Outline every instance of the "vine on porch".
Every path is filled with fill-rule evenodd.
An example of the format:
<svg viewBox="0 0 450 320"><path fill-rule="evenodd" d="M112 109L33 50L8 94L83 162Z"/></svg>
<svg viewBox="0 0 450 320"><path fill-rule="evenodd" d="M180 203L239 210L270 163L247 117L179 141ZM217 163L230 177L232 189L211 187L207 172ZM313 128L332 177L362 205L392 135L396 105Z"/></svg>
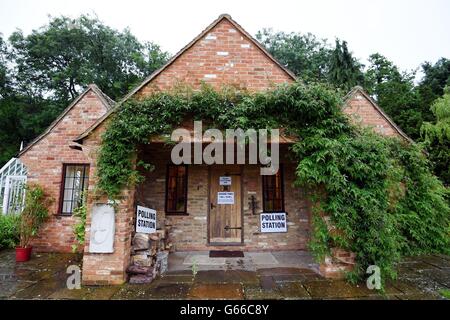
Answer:
<svg viewBox="0 0 450 320"><path fill-rule="evenodd" d="M170 92L158 92L141 100L130 100L119 106L104 134L98 160L99 189L103 191L111 198L116 198L124 186L137 183L143 179L132 160L139 144L149 143L149 136L168 134L188 117L198 120L209 119L216 128L264 129L281 128L291 135L299 137L298 142L293 145L292 151L298 161L295 186L320 191L311 194L315 199L312 236L310 247L318 260L329 254L331 248L337 246L356 253L356 269L348 274L350 281L361 279L369 265L376 265L381 268L383 280L396 277L396 264L403 255L443 252L450 253L450 211L447 190L431 172L429 163L421 147L395 138L383 137L372 132L352 125L341 109L343 103L341 95L335 89L323 84L297 83L279 86L270 91L259 93L248 93L227 87L217 92L206 85L198 92L187 88L177 89ZM323 219L325 214L339 232L330 231ZM145 166L150 164L137 163Z"/></svg>

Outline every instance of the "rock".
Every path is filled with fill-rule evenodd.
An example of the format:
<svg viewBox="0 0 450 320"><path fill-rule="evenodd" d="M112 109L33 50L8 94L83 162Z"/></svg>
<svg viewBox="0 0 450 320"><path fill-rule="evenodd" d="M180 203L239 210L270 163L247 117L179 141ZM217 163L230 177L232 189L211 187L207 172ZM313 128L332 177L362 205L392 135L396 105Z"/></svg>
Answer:
<svg viewBox="0 0 450 320"><path fill-rule="evenodd" d="M146 255L148 256L153 255L153 250L151 249L143 249L141 250L136 250L134 254L135 255Z"/></svg>
<svg viewBox="0 0 450 320"><path fill-rule="evenodd" d="M155 262L155 267L153 269L152 275L153 279L155 279L159 273L159 268Z"/></svg>
<svg viewBox="0 0 450 320"><path fill-rule="evenodd" d="M156 230L156 233L159 235L159 239L165 239L166 235L166 230L164 229L160 229L162 230Z"/></svg>
<svg viewBox="0 0 450 320"><path fill-rule="evenodd" d="M152 258L145 254L144 255L140 254L139 254L132 256L132 264L143 267L150 267L152 264Z"/></svg>
<svg viewBox="0 0 450 320"><path fill-rule="evenodd" d="M150 235L150 240L154 241L158 241L159 239L159 235L158 233L154 233Z"/></svg>
<svg viewBox="0 0 450 320"><path fill-rule="evenodd" d="M153 280L153 276L143 275L134 275L130 277L129 282L131 284L147 284L152 282Z"/></svg>
<svg viewBox="0 0 450 320"><path fill-rule="evenodd" d="M147 275L151 275L153 271L153 268L144 266L132 265L127 268L127 273L136 275L138 274Z"/></svg>
<svg viewBox="0 0 450 320"><path fill-rule="evenodd" d="M156 265L158 265L160 274L164 274L167 271L168 267L168 255L169 253L167 251L157 252L157 260Z"/></svg>
<svg viewBox="0 0 450 320"><path fill-rule="evenodd" d="M150 247L149 238L149 234L140 233L136 233L134 237L132 243L134 251L135 250L144 250L149 248Z"/></svg>

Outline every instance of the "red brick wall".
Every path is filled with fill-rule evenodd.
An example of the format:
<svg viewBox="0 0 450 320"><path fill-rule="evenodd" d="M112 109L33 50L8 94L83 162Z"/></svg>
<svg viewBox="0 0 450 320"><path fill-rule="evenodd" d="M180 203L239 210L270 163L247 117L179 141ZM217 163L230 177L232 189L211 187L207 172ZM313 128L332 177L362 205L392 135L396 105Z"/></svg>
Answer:
<svg viewBox="0 0 450 320"><path fill-rule="evenodd" d="M101 116L106 112L106 108L93 90L89 90L82 98L48 134L20 156L20 160L24 163L28 171L28 182L40 184L53 200L50 210L50 219L42 228L38 236L33 240L32 245L39 251L70 252L72 244L74 244L73 226L77 219L70 216L58 216L58 211L62 178L62 167L63 163L89 163L89 161L81 151L69 148L69 143L96 121Z"/></svg>
<svg viewBox="0 0 450 320"><path fill-rule="evenodd" d="M188 165L188 193L187 208L188 216L165 215L165 200L166 172L167 164L171 162L170 157L171 148L160 144L153 144L145 147L140 156L144 161L155 165L155 170L145 174L146 180L137 188L136 199L138 204L156 209L158 216L158 225L165 220L171 226L170 235L176 250L182 251L189 250L210 250L207 241L207 227L209 180L209 165ZM296 165L289 160L287 146L280 146L280 154L285 156L281 158L284 168L285 209L288 213L288 233L259 233L259 213L263 212L262 207L262 178L260 174L260 165L244 165L242 175L243 191L242 195L243 201L243 221L244 243L243 247L233 246L234 249L249 250L275 250L306 249L310 230L310 205L303 189L292 187L295 177L295 169ZM249 203L251 195L255 195L257 206L256 212L253 216Z"/></svg>
<svg viewBox="0 0 450 320"><path fill-rule="evenodd" d="M346 114L350 115L350 117L354 123L364 126L368 127L372 127L375 131L381 134L389 136L396 136L400 137L398 132L382 115L365 96L361 93L357 91L348 101L344 109L343 109Z"/></svg>
<svg viewBox="0 0 450 320"><path fill-rule="evenodd" d="M188 85L194 89L199 88L202 82L208 83L217 88L226 85L233 85L252 91L261 91L272 87L277 84L294 81L290 76L272 61L243 34L239 31L227 20L223 19L204 37L197 42L174 62L137 93L138 96L146 96L157 90L167 90L180 85ZM125 272L130 260L131 233L133 229L134 205L135 188L131 187L124 188L116 217L116 232L114 240L114 254L89 254L90 218L90 209L94 201L106 201L106 199L96 199L93 194L94 182L89 185L87 226L85 251L83 261L83 284L116 284L124 282L126 278ZM101 133L106 129L106 121L93 131L83 142L84 152L92 164L90 175L94 178L95 172L95 163L98 149L101 143ZM199 179L205 178L205 171L200 167L193 169L199 171L193 176ZM192 220L186 221L180 220L175 223L187 226ZM193 217L195 221L204 221L204 217ZM206 237L206 229L204 233L198 233L200 237ZM163 186L158 192L165 192ZM198 228L203 229L201 222ZM298 241L303 245L303 240ZM198 198L199 203L203 200Z"/></svg>
<svg viewBox="0 0 450 320"><path fill-rule="evenodd" d="M114 252L106 254L93 253L89 253L91 217L92 208L94 203L106 203L108 200L105 195L95 193L97 177L96 176L96 162L97 156L101 143L101 137L107 125L107 120L91 134L88 138L83 141L83 154L91 161L90 174L90 180L88 192L88 196L85 243L83 261L83 265L82 280L84 284L94 285L113 284L122 284L126 279L126 270L130 261L131 237L134 228L133 219L135 211L135 187L124 187L120 195L117 199L118 203L115 217Z"/></svg>
<svg viewBox="0 0 450 320"><path fill-rule="evenodd" d="M160 74L140 90L139 94L146 95L156 89L167 90L179 84L187 84L194 88L199 88L202 82L210 84L215 88L219 88L225 84L247 89L251 91L261 91L272 87L277 84L294 81L289 75L271 60L242 33L231 24L227 19L223 19L202 38L185 52Z"/></svg>

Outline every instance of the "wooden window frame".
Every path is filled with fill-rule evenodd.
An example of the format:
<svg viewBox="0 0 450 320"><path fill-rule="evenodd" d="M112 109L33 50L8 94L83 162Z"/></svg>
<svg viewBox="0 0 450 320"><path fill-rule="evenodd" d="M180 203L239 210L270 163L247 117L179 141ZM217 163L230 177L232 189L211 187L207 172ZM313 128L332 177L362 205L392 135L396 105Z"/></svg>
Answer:
<svg viewBox="0 0 450 320"><path fill-rule="evenodd" d="M166 176L165 193L165 197L164 201L165 205L165 214L169 216L185 216L189 215L187 211L188 197L187 199L188 191L188 166L184 164L178 165L171 164L167 164L166 171ZM184 201L184 210L182 211L169 211L168 209L168 205L167 201L168 199L169 177L169 168L172 167L179 167L181 166L185 167L185 180Z"/></svg>
<svg viewBox="0 0 450 320"><path fill-rule="evenodd" d="M61 181L60 190L59 205L57 215L60 216L73 216L73 210L72 213L67 213L63 212L64 204L65 183L66 179L66 171L67 167L74 166L81 166L85 167L85 176L83 180L83 185L82 190L87 190L89 183L89 178L90 164L88 163L63 163L62 168ZM87 174L87 180L86 177L86 172Z"/></svg>
<svg viewBox="0 0 450 320"><path fill-rule="evenodd" d="M262 190L263 208L263 212L266 213L281 213L286 212L285 209L285 197L284 176L284 168L282 164L280 164L279 167L280 178L281 188L281 192L282 206L281 210L278 211L270 210L265 211L266 207L265 186L266 185L264 180L268 177L264 175L262 177Z"/></svg>

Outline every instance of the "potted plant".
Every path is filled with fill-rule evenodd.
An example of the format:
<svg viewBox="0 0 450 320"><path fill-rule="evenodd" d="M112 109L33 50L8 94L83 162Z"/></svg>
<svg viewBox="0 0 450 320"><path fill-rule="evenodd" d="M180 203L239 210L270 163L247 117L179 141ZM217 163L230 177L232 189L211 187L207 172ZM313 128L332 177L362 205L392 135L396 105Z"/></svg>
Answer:
<svg viewBox="0 0 450 320"><path fill-rule="evenodd" d="M36 185L26 186L25 206L20 216L20 244L16 248L16 262L22 262L27 261L30 259L32 248L29 244L32 237L36 235L39 229L48 216L48 210L49 200L40 186Z"/></svg>

